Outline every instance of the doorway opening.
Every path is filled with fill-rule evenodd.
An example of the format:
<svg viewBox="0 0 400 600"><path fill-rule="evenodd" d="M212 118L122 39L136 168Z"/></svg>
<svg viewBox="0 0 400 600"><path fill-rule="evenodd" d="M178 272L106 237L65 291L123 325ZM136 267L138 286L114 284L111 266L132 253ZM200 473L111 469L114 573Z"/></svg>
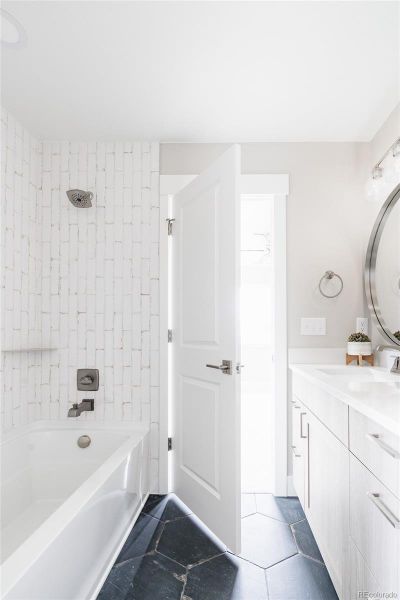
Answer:
<svg viewBox="0 0 400 600"><path fill-rule="evenodd" d="M289 189L288 175L238 175L237 157L231 152L222 156L199 176L163 175L160 182L160 330L169 333L161 338L160 357L159 466L158 490L162 493L175 492L206 525L234 551L239 551L241 535L241 492L287 496L287 393L286 270L286 201ZM242 295L241 310L238 301Z"/></svg>
<svg viewBox="0 0 400 600"><path fill-rule="evenodd" d="M241 265L240 308L241 338L241 361L243 365L241 376L241 488L242 494L261 494L275 492L274 477L273 416L274 380L274 278L274 199L273 195L255 196L241 195Z"/></svg>

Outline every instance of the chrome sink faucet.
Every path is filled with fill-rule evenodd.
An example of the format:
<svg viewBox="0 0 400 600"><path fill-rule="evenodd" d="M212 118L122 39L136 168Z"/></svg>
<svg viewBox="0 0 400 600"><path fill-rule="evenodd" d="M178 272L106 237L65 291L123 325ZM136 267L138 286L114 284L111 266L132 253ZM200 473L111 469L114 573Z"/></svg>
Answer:
<svg viewBox="0 0 400 600"><path fill-rule="evenodd" d="M94 399L83 399L81 403L80 404L74 403L72 407L68 411L68 417L79 417L82 412L87 411L94 411Z"/></svg>
<svg viewBox="0 0 400 600"><path fill-rule="evenodd" d="M376 352L380 352L384 350L400 350L399 346L391 345L379 344L376 348Z"/></svg>
<svg viewBox="0 0 400 600"><path fill-rule="evenodd" d="M394 358L394 361L392 366L390 370L391 373L399 374L400 376L400 354L392 354L390 358ZM385 350L399 350L400 353L400 348L393 345L386 345L382 344L377 346L376 351L379 352Z"/></svg>
<svg viewBox="0 0 400 600"><path fill-rule="evenodd" d="M391 373L399 374L400 376L400 355L391 355L392 358L394 358L394 362L391 368Z"/></svg>

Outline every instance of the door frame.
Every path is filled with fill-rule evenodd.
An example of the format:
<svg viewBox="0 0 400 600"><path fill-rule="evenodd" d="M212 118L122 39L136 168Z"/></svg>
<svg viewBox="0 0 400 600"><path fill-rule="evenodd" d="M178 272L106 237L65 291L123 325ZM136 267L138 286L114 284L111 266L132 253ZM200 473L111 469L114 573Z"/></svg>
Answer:
<svg viewBox="0 0 400 600"><path fill-rule="evenodd" d="M288 496L287 456L288 452L287 413L287 364L288 360L287 327L286 246L286 207L289 190L289 174L246 174L241 176L241 195L250 196L259 196L272 195L274 199L274 238L275 242L274 281L274 306L275 310L274 355L275 394L273 406L274 434L279 431L280 435L275 435L273 440L274 454L274 494L280 496ZM171 215L172 197L192 181L198 174L188 175L160 175L160 207L159 258L160 262L159 283L160 305L160 381L159 410L159 441L158 488L154 492L164 494L172 491L168 449L169 422L170 416L169 406L171 399L169 375L169 355L168 328L171 306L169 280L169 246L171 238L168 234L167 220Z"/></svg>

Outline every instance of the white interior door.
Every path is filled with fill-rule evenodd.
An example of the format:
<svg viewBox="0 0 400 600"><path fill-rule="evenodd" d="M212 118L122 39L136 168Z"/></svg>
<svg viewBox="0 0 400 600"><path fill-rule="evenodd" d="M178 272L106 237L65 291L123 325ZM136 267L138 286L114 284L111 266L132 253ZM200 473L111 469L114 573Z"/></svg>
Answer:
<svg viewBox="0 0 400 600"><path fill-rule="evenodd" d="M240 362L239 317L240 239L239 219L240 211L240 147L235 145L218 158L214 163L174 197L173 207L172 276L172 386L173 490L206 525L233 551L240 551L240 379L235 366ZM223 367L223 361L230 361L231 369Z"/></svg>

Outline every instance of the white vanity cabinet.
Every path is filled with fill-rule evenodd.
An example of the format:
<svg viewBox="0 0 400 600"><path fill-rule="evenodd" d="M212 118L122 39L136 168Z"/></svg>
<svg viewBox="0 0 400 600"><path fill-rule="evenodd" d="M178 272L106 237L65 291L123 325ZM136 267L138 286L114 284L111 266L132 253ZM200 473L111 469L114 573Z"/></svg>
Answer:
<svg viewBox="0 0 400 600"><path fill-rule="evenodd" d="M379 592L394 593L394 598L399 597L400 589L399 581L400 565L399 561L400 553L400 501L354 456L350 453L350 535L352 541L358 549L363 559L364 564L363 569L371 574L379 588L367 591L375 593ZM355 574L351 572L351 578L354 580Z"/></svg>
<svg viewBox="0 0 400 600"><path fill-rule="evenodd" d="M359 551L358 565L367 578L372 578L375 588L365 588L369 591L395 593L400 597L400 435L396 435L354 409L349 408L350 487L350 534L352 542ZM351 589L355 589L354 581L359 577L359 572L351 570ZM358 596L353 594L353 599Z"/></svg>
<svg viewBox="0 0 400 600"><path fill-rule="evenodd" d="M318 368L315 380L299 366L293 369L291 406L292 416L293 484L298 495L340 600L357 600L365 593L378 595L385 593L400 598L400 427L397 434L397 426L400 422L400 393L394 393L392 409L393 420L387 418L388 414L373 419L367 405L364 412L360 396L352 405L352 397L347 403L345 394L339 390L335 396L335 386L326 385L326 380L318 381ZM388 429L382 426L382 422L389 423Z"/></svg>
<svg viewBox="0 0 400 600"><path fill-rule="evenodd" d="M333 583L340 598L346 598L349 522L348 518L349 512L348 479L349 468L347 448L309 411L306 418L307 437L306 470L306 494L305 513L319 545L320 550L329 571Z"/></svg>
<svg viewBox="0 0 400 600"><path fill-rule="evenodd" d="M342 435L347 429L347 415L343 414L342 407L331 402L317 407L318 400L315 390L310 389L307 383L294 378L293 383L292 422L293 444L296 448L293 458L293 484L304 510L338 595L342 599L347 599L348 573L347 565L348 561L349 509L348 480L349 465L348 460L348 449L338 437L312 412L307 404L311 405L318 414L327 414L330 426Z"/></svg>

